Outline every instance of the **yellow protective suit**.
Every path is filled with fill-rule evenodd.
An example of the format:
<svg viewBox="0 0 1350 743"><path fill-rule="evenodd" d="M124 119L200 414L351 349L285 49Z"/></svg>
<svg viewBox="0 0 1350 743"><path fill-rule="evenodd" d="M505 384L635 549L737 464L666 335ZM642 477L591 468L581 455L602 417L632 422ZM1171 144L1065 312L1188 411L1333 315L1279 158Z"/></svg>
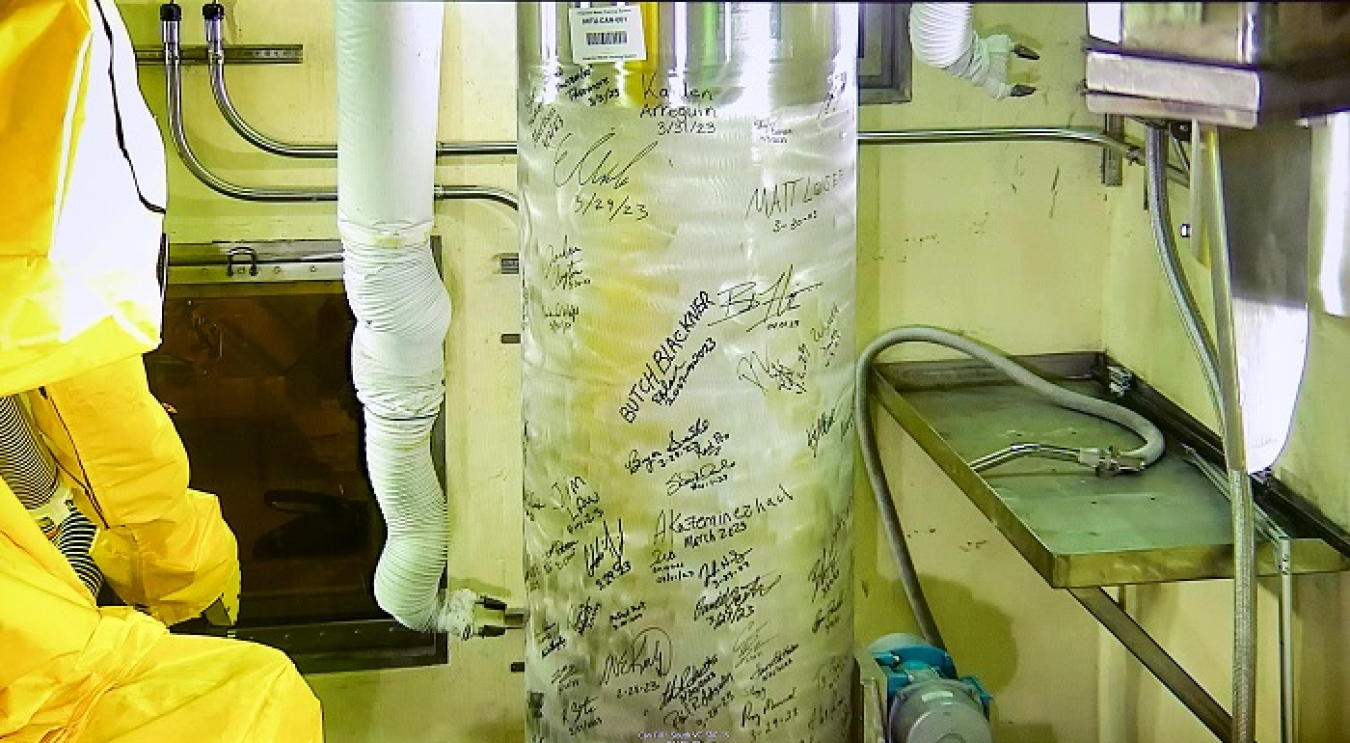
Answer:
<svg viewBox="0 0 1350 743"><path fill-rule="evenodd" d="M288 659L279 651L248 643L212 638L168 634L163 624L130 608L98 608L61 553L50 543L10 491L0 481L0 741L7 743L209 743L297 743L322 740L318 703Z"/></svg>
<svg viewBox="0 0 1350 743"><path fill-rule="evenodd" d="M163 141L139 91L133 50L113 0L0 0L0 263L0 396L24 392L82 510L101 530L92 552L111 586L138 608L101 608L6 486L0 481L0 742L79 741L91 743L272 743L322 740L318 703L288 659L275 650L237 641L168 634L164 624L192 617L219 600L234 602L240 585L236 545L213 496L188 491L187 459L172 424L147 389L141 355L158 344L161 307L155 272L166 193Z"/></svg>
<svg viewBox="0 0 1350 743"><path fill-rule="evenodd" d="M222 518L216 497L188 489L188 459L168 415L148 390L143 361L137 356L84 372L28 394L36 425L44 433L79 507L100 529L91 552L106 581L122 599L170 625L192 618L221 598L229 608L237 605L240 586L236 541Z"/></svg>

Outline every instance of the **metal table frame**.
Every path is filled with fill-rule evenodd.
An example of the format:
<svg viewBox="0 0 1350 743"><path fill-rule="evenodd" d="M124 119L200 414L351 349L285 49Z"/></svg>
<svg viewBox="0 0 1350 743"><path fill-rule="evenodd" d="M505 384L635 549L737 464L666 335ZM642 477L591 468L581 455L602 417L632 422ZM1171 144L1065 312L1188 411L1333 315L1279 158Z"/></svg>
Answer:
<svg viewBox="0 0 1350 743"><path fill-rule="evenodd" d="M1100 478L1070 463L1026 460L977 474L966 462L1012 440L1034 440L1068 446L1131 445L1132 434L1111 424L1057 408L976 361L909 362L878 365L873 372L871 396L920 446L1052 588L1066 589L1223 742L1233 739L1230 714L1101 587L1105 586L1232 577L1232 548L1227 499L1177 453L1184 444L1212 461L1223 462L1218 437L1102 353L1088 352L1028 357L1020 361L1050 378L1105 397L1110 386L1120 402L1150 417L1168 436L1168 453L1145 474ZM1350 570L1350 537L1277 481L1268 478L1258 484L1258 502L1292 535L1292 567L1295 574ZM1279 574L1272 545L1261 544L1258 567L1263 576ZM1154 528L1145 514L1167 507L1168 522L1178 528ZM1065 510L1073 511L1069 519L1055 515Z"/></svg>

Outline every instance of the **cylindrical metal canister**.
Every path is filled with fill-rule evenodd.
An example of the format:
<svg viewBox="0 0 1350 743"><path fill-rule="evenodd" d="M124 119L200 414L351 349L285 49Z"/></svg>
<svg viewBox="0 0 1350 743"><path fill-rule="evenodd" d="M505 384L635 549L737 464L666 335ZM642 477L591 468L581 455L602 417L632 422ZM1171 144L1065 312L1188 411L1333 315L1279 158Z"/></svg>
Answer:
<svg viewBox="0 0 1350 743"><path fill-rule="evenodd" d="M526 664L530 741L636 741L656 738L840 742L848 729L852 651L852 543L857 9L849 4L747 3L523 4L519 9L519 172L522 201L524 488L528 631Z"/></svg>

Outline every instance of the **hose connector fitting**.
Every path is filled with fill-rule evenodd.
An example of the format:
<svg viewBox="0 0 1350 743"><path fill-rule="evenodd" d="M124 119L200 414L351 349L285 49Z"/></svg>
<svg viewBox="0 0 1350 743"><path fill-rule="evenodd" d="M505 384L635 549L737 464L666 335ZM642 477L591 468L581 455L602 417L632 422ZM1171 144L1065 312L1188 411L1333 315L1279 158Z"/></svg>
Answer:
<svg viewBox="0 0 1350 743"><path fill-rule="evenodd" d="M223 44L222 23L225 12L224 6L214 1L203 5L202 10L205 32L208 60L213 63L223 62Z"/></svg>
<svg viewBox="0 0 1350 743"><path fill-rule="evenodd" d="M1135 473L1140 472L1147 466L1142 457L1119 453L1114 447L1098 448L1081 448L1078 460L1080 464L1092 468L1098 476L1111 476L1122 473Z"/></svg>

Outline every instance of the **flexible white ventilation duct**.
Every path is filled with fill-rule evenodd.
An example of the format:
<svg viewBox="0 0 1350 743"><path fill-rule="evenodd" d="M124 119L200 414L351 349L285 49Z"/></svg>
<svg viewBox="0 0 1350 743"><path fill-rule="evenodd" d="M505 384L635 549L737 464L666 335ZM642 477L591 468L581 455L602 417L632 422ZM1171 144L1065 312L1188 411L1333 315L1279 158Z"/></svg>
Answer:
<svg viewBox="0 0 1350 743"><path fill-rule="evenodd" d="M952 75L965 79L982 88L993 98L1002 99L1014 93L1014 87L1007 82L1008 63L1013 44L1008 36L999 34L982 39L974 32L972 20L973 3L913 3L910 20L910 40L916 57L925 64L940 68Z"/></svg>
<svg viewBox="0 0 1350 743"><path fill-rule="evenodd" d="M352 349L353 378L365 412L367 465L387 527L387 540L375 574L375 595L380 606L408 628L466 636L471 631L473 592L459 591L448 596L439 586L447 564L448 530L446 498L434 470L431 452L431 430L444 396L444 339L451 319L450 301L430 251L443 6L439 3L336 0L338 90L338 219L344 250L344 279L349 302L357 320Z"/></svg>

